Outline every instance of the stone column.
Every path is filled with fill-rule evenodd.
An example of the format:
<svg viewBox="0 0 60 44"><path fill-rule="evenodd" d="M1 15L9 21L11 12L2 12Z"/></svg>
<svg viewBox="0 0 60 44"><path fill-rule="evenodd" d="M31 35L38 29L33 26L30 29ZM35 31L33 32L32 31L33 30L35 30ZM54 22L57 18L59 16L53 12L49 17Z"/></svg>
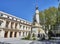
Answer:
<svg viewBox="0 0 60 44"><path fill-rule="evenodd" d="M13 29L15 29L15 22L13 25Z"/></svg>
<svg viewBox="0 0 60 44"><path fill-rule="evenodd" d="M31 32L31 28L30 26L30 30Z"/></svg>
<svg viewBox="0 0 60 44"><path fill-rule="evenodd" d="M19 38L19 32L17 32L17 38Z"/></svg>
<svg viewBox="0 0 60 44"><path fill-rule="evenodd" d="M8 31L8 39L10 36L10 31Z"/></svg>
<svg viewBox="0 0 60 44"><path fill-rule="evenodd" d="M23 26L22 24L21 30L23 30Z"/></svg>
<svg viewBox="0 0 60 44"><path fill-rule="evenodd" d="M26 31L26 27L25 25L25 29Z"/></svg>
<svg viewBox="0 0 60 44"><path fill-rule="evenodd" d="M11 22L9 22L9 26L8 24L9 29L11 29Z"/></svg>
<svg viewBox="0 0 60 44"><path fill-rule="evenodd" d="M14 33L13 31L12 38L14 38L15 31Z"/></svg>
<svg viewBox="0 0 60 44"><path fill-rule="evenodd" d="M26 32L24 32L24 36L26 37Z"/></svg>
<svg viewBox="0 0 60 44"><path fill-rule="evenodd" d="M23 36L23 32L21 30L21 36Z"/></svg>

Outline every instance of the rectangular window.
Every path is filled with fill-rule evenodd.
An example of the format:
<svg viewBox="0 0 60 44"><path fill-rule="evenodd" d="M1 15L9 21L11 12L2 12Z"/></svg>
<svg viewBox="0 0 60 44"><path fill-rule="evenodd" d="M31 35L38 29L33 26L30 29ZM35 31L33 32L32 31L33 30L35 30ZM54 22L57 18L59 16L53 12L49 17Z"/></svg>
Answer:
<svg viewBox="0 0 60 44"><path fill-rule="evenodd" d="M24 37L24 33L23 31L23 35Z"/></svg>
<svg viewBox="0 0 60 44"><path fill-rule="evenodd" d="M23 25L20 25L20 29L22 26Z"/></svg>
<svg viewBox="0 0 60 44"><path fill-rule="evenodd" d="M13 20L14 20L13 16L12 19Z"/></svg>
<svg viewBox="0 0 60 44"><path fill-rule="evenodd" d="M0 21L0 27L1 25L3 21Z"/></svg>
<svg viewBox="0 0 60 44"><path fill-rule="evenodd" d="M9 19L9 16L8 17Z"/></svg>
<svg viewBox="0 0 60 44"><path fill-rule="evenodd" d="M17 29L17 22L15 25L15 29Z"/></svg>
<svg viewBox="0 0 60 44"><path fill-rule="evenodd" d="M26 29L27 31L27 26Z"/></svg>
<svg viewBox="0 0 60 44"><path fill-rule="evenodd" d="M13 28L13 22L11 22L11 28Z"/></svg>
<svg viewBox="0 0 60 44"><path fill-rule="evenodd" d="M25 27L26 26L23 26L23 30Z"/></svg>
<svg viewBox="0 0 60 44"><path fill-rule="evenodd" d="M8 28L9 22L7 20L6 25L7 29Z"/></svg>

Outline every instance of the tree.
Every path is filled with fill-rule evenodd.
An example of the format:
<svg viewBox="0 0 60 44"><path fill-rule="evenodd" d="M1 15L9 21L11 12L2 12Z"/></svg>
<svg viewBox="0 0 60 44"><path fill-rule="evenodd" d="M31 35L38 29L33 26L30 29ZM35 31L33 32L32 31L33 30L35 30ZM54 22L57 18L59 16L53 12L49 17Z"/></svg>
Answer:
<svg viewBox="0 0 60 44"><path fill-rule="evenodd" d="M40 23L45 25L48 30L49 28L49 26L55 25L56 21L56 18L57 8L53 7L49 7L51 8L45 10L41 12L40 13Z"/></svg>

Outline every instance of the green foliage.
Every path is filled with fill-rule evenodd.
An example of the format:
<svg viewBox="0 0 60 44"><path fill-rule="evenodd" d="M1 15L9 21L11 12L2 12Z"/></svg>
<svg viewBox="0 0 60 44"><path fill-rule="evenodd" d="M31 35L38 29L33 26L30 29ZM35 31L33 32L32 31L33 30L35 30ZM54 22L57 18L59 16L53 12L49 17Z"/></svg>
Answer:
<svg viewBox="0 0 60 44"><path fill-rule="evenodd" d="M47 25L54 25L56 22L56 17L57 9L53 7L50 8L44 11L46 23L45 21L46 26Z"/></svg>
<svg viewBox="0 0 60 44"><path fill-rule="evenodd" d="M30 35L31 37L30 32L27 37L21 39L27 40L30 40Z"/></svg>
<svg viewBox="0 0 60 44"><path fill-rule="evenodd" d="M35 34L33 32L32 37L35 37Z"/></svg>
<svg viewBox="0 0 60 44"><path fill-rule="evenodd" d="M30 35L31 37L30 32L27 37L21 39L25 40L36 40L35 35L33 32L32 39L30 37Z"/></svg>
<svg viewBox="0 0 60 44"><path fill-rule="evenodd" d="M28 41L29 40L31 35L30 36L30 32L27 37Z"/></svg>
<svg viewBox="0 0 60 44"><path fill-rule="evenodd" d="M33 32L32 36L32 40L36 40L35 35Z"/></svg>
<svg viewBox="0 0 60 44"><path fill-rule="evenodd" d="M58 10L57 12L57 8L53 7L51 7L41 12L40 13L40 20L41 22L39 23L46 25L46 28L49 29L49 25L55 25L57 21L56 20L57 17L56 17ZM60 17L59 18L60 20Z"/></svg>
<svg viewBox="0 0 60 44"><path fill-rule="evenodd" d="M33 40L36 40L35 36L34 38L33 36Z"/></svg>

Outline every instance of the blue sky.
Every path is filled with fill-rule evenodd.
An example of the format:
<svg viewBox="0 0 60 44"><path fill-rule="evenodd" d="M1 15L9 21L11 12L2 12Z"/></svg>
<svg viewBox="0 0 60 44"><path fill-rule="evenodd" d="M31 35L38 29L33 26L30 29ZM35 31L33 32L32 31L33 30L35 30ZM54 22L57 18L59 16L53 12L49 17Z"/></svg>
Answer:
<svg viewBox="0 0 60 44"><path fill-rule="evenodd" d="M0 0L0 11L3 11L18 17L25 19L29 21L32 21L33 16L35 12L36 0ZM39 11L41 11L50 7L55 6L53 7L58 7L58 1L56 0L38 0Z"/></svg>

